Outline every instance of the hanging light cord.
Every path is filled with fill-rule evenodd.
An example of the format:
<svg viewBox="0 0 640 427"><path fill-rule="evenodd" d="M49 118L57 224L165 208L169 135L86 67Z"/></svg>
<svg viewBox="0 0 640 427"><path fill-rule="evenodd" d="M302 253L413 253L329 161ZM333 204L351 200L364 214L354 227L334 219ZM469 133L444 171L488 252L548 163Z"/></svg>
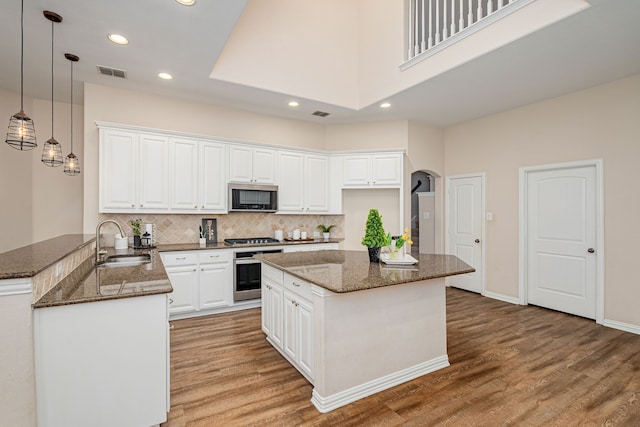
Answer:
<svg viewBox="0 0 640 427"><path fill-rule="evenodd" d="M51 134L52 140L54 137L54 98L53 100L54 92L54 35L54 21L51 21L51 35L52 33L51 40L51 78L51 117L52 115L51 124Z"/></svg>
<svg viewBox="0 0 640 427"><path fill-rule="evenodd" d="M70 133L71 141L71 152L73 155L73 62L75 61L70 61L71 63L71 89L70 94L71 92L70 103L70 117L71 129Z"/></svg>
<svg viewBox="0 0 640 427"><path fill-rule="evenodd" d="M23 100L23 94L24 66L24 0L22 0L21 13L21 111L24 111Z"/></svg>

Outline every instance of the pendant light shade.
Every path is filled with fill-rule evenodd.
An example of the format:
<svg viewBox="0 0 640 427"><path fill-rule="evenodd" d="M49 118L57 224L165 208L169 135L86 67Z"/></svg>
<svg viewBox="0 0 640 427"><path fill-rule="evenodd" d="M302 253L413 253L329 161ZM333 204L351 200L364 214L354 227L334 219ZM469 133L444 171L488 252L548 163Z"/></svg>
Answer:
<svg viewBox="0 0 640 427"><path fill-rule="evenodd" d="M21 13L21 75L21 106L20 111L11 117L5 142L10 146L16 149L23 151L31 150L37 146L34 124L31 118L24 113L23 97L24 79L24 0L22 0Z"/></svg>
<svg viewBox="0 0 640 427"><path fill-rule="evenodd" d="M69 53L65 53L65 58L69 60L71 64L71 79L70 102L71 112L70 117L71 127L70 138L71 150L70 154L66 156L64 163L64 173L70 176L74 176L80 174L80 167L79 160L73 152L73 64L79 60L78 56Z"/></svg>
<svg viewBox="0 0 640 427"><path fill-rule="evenodd" d="M43 13L46 19L51 20L51 101L51 122L52 136L44 145L41 160L46 166L55 167L61 166L63 163L62 152L60 144L53 136L54 122L54 75L53 71L54 67L54 24L62 21L62 17L54 12L48 11L44 11Z"/></svg>

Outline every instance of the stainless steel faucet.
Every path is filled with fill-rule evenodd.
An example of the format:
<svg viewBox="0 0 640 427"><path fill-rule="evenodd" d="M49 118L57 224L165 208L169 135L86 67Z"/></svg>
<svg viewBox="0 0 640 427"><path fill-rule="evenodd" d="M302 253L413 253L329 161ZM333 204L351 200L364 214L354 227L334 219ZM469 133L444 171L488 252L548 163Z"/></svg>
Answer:
<svg viewBox="0 0 640 427"><path fill-rule="evenodd" d="M126 236L121 227L120 224L113 220L108 219L102 221L97 225L96 230L96 255L95 260L96 264L101 262L101 256L107 253L106 249L102 251L100 249L100 229L103 224L107 223L111 223L115 224L118 228L122 237Z"/></svg>

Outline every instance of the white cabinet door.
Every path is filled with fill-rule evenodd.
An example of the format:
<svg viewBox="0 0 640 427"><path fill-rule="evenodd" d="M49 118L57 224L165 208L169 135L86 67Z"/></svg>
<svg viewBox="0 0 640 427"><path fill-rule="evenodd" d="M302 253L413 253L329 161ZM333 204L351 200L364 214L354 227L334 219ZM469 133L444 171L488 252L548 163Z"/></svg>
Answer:
<svg viewBox="0 0 640 427"><path fill-rule="evenodd" d="M306 211L311 212L327 212L329 208L329 160L328 156L316 155L306 155L305 169Z"/></svg>
<svg viewBox="0 0 640 427"><path fill-rule="evenodd" d="M253 182L265 184L274 184L276 181L276 155L275 150L259 148L255 148L253 151Z"/></svg>
<svg viewBox="0 0 640 427"><path fill-rule="evenodd" d="M230 153L229 164L230 168L229 175L229 180L233 182L253 182L253 152L252 148L243 146L232 145L230 148Z"/></svg>
<svg viewBox="0 0 640 427"><path fill-rule="evenodd" d="M200 176L199 180L201 186L200 203L201 210L220 212L226 211L226 192L227 188L226 175L226 146L222 144L210 142L201 142L200 147L200 166L199 164Z"/></svg>
<svg viewBox="0 0 640 427"><path fill-rule="evenodd" d="M298 357L297 361L301 369L309 375L313 379L313 307L311 303L302 298L298 298L297 315L298 345Z"/></svg>
<svg viewBox="0 0 640 427"><path fill-rule="evenodd" d="M199 278L199 309L209 309L229 306L231 302L231 290L232 270L231 263L227 262L212 264L201 264Z"/></svg>
<svg viewBox="0 0 640 427"><path fill-rule="evenodd" d="M346 186L366 186L370 185L370 155L361 155L359 156L345 156L343 166L343 175L344 179L343 184Z"/></svg>
<svg viewBox="0 0 640 427"><path fill-rule="evenodd" d="M149 134L140 134L138 139L139 151L139 163L140 169L138 173L140 193L138 199L140 209L167 209L169 205L168 202L168 137Z"/></svg>
<svg viewBox="0 0 640 427"><path fill-rule="evenodd" d="M372 156L372 173L371 182L373 186L400 185L402 181L402 156L398 154L378 154Z"/></svg>
<svg viewBox="0 0 640 427"><path fill-rule="evenodd" d="M270 298L272 318L271 319L271 332L270 336L272 343L282 349L283 346L283 303L284 293L283 288L272 282L270 291L271 295Z"/></svg>
<svg viewBox="0 0 640 427"><path fill-rule="evenodd" d="M198 155L199 145L198 141L189 139L181 139L173 138L170 142L170 155L171 197L171 208L178 210L190 210L197 209L198 205Z"/></svg>
<svg viewBox="0 0 640 427"><path fill-rule="evenodd" d="M290 152L284 152L280 151L278 157L279 170L278 189L278 210L281 212L292 212L299 213L303 212L305 207L304 200L304 192L305 188L304 183L304 156L302 153Z"/></svg>
<svg viewBox="0 0 640 427"><path fill-rule="evenodd" d="M284 290L283 309L284 318L283 321L284 334L283 332L283 349L286 355L290 357L293 361L297 361L298 355L298 335L299 335L297 322L298 311L296 305L297 304L296 300L297 296Z"/></svg>
<svg viewBox="0 0 640 427"><path fill-rule="evenodd" d="M196 264L176 267L165 267L168 276L173 288L173 292L169 294L170 301L169 310L170 314L187 313L196 311L198 307L198 273Z"/></svg>
<svg viewBox="0 0 640 427"><path fill-rule="evenodd" d="M101 129L100 142L100 211L129 210L136 209L136 190L137 180L136 176L137 152L137 134L133 132L107 129Z"/></svg>
<svg viewBox="0 0 640 427"><path fill-rule="evenodd" d="M259 148L236 145L231 145L229 164L230 165L229 178L230 182L240 182L255 183L272 184L276 182L276 154L275 150L263 148Z"/></svg>

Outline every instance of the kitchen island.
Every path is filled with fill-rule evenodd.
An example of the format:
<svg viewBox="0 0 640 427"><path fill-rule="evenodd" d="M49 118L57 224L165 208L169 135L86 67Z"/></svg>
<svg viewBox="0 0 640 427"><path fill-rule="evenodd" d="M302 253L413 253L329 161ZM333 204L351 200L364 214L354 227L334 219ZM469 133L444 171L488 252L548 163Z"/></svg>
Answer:
<svg viewBox="0 0 640 427"><path fill-rule="evenodd" d="M283 254L267 254L257 256L263 262L262 293L263 299L262 328L271 344L314 385L311 401L320 412L327 412L378 392L442 368L449 366L446 344L445 276L474 272L473 268L453 255L421 254L416 265L395 267L369 262L367 252L333 250L329 251Z"/></svg>

